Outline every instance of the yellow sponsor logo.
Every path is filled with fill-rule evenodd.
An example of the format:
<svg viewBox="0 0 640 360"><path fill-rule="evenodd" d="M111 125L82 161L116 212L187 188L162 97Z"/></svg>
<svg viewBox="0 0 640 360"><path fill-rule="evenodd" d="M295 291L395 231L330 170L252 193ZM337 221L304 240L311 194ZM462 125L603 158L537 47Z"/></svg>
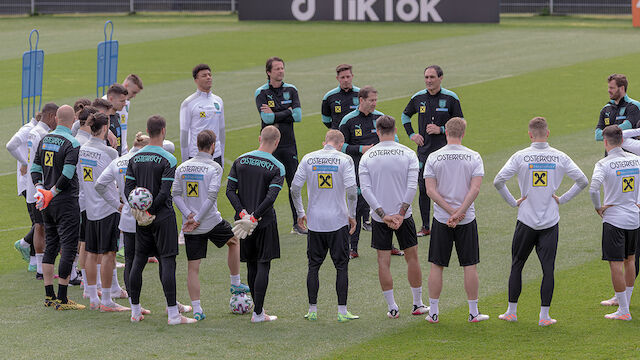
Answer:
<svg viewBox="0 0 640 360"><path fill-rule="evenodd" d="M90 167L83 167L83 180L86 182L93 182L93 169Z"/></svg>
<svg viewBox="0 0 640 360"><path fill-rule="evenodd" d="M547 175L548 177L547 171L533 171L533 186L536 187L546 187L548 182Z"/></svg>
<svg viewBox="0 0 640 360"><path fill-rule="evenodd" d="M419 111L421 113L425 113L426 111L426 106L420 106Z"/></svg>
<svg viewBox="0 0 640 360"><path fill-rule="evenodd" d="M187 182L187 196L190 197L198 197L199 195L199 183L197 182Z"/></svg>
<svg viewBox="0 0 640 360"><path fill-rule="evenodd" d="M46 166L53 167L53 161L54 155L52 151L47 151L45 152L44 161L44 165Z"/></svg>
<svg viewBox="0 0 640 360"><path fill-rule="evenodd" d="M355 136L362 136L362 130L360 129L355 129Z"/></svg>
<svg viewBox="0 0 640 360"><path fill-rule="evenodd" d="M203 111L199 113L199 117L201 118L205 118L206 117L206 113Z"/></svg>
<svg viewBox="0 0 640 360"><path fill-rule="evenodd" d="M335 106L334 108L334 112L337 113L341 113L341 106Z"/></svg>
<svg viewBox="0 0 640 360"><path fill-rule="evenodd" d="M622 186L622 192L624 193L629 192L633 192L635 187L635 177L631 176L629 177L623 177Z"/></svg>
<svg viewBox="0 0 640 360"><path fill-rule="evenodd" d="M273 100L269 100L268 103L268 107L272 108L275 107L275 102Z"/></svg>
<svg viewBox="0 0 640 360"><path fill-rule="evenodd" d="M327 174L319 173L318 176L318 187L322 189L331 189L333 188L332 183L332 174Z"/></svg>

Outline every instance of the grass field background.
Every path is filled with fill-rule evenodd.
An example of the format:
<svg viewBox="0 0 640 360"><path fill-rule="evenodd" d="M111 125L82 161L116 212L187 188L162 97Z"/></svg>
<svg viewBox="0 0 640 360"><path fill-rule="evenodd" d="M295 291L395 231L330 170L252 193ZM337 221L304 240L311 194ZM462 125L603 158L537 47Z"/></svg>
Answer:
<svg viewBox="0 0 640 360"><path fill-rule="evenodd" d="M593 141L593 130L600 109L607 100L606 77L613 71L628 74L631 97L640 78L637 60L640 50L640 36L627 18L531 17L505 17L500 25L366 24L263 22L240 23L234 16L202 15L108 16L115 24L114 38L120 41L119 79L133 71L141 76L146 88L131 104L130 133L143 129L148 115L161 114L168 119L168 138L178 143L178 111L181 101L195 90L190 68L203 61L214 69L214 92L224 99L227 125L226 170L235 157L257 146L259 123L252 92L265 82L264 60L274 54L286 59L286 81L299 87L304 119L296 128L299 156L320 147L325 129L319 118L320 100L326 91L336 86L334 67L343 61L354 65L355 85L373 84L379 91L379 110L398 118L411 95L424 88L421 72L427 64L438 63L446 70L443 86L458 92L469 126L464 143L483 155L486 176L476 204L480 241L480 309L493 317L487 323L466 324L467 310L460 269L455 258L445 273L445 284L441 299L441 323L433 327L421 317L410 317L411 297L403 258L392 259L396 296L402 315L397 321L386 319L386 305L379 289L375 251L369 247L370 233L363 232L359 258L350 263L349 309L362 319L342 325L335 321L334 271L329 261L321 271L318 323L308 323L301 318L306 311L306 238L289 234L291 222L285 191L276 203L280 224L282 259L273 262L265 308L280 318L276 323L251 325L248 318L228 314L228 275L225 252L211 248L201 270L202 300L208 319L191 327L167 327L156 264L147 265L141 302L155 313L140 324L129 324L128 314L102 314L94 312L54 312L41 306L42 288L12 248L13 242L23 236L29 223L23 200L15 195L15 162L6 151L0 163L0 258L0 333L6 358L39 358L47 356L52 332L68 334L65 346L54 348L60 356L86 358L105 352L104 344L118 344L123 357L184 358L254 356L260 358L374 357L383 358L435 357L440 358L581 358L640 357L640 327L637 320L627 323L605 321L599 300L612 294L607 265L599 260L601 224L585 192L562 207L555 293L551 313L559 322L553 328L538 328L540 269L533 253L523 275L526 284L519 306L519 323L507 324L496 318L506 307L506 291L510 262L510 247L516 212L505 204L490 183L511 153L527 145L526 123L535 115L546 116L551 126L551 144L570 155L590 178L594 163L603 155L602 144ZM0 143L5 144L20 124L19 70L28 32L35 27L41 31L39 47L45 50L44 102L71 103L80 96L95 97L95 46L103 37L104 16L47 16L37 18L0 18L0 73L3 80L0 84ZM178 261L178 300L189 303L186 285L186 260L183 249ZM428 238L419 242L426 300ZM218 203L224 218L231 219L232 209L223 195ZM640 315L637 297L633 297L631 311ZM403 129L398 129L401 142L411 145ZM80 289L70 289L71 298L80 299ZM516 196L516 184L508 184Z"/></svg>

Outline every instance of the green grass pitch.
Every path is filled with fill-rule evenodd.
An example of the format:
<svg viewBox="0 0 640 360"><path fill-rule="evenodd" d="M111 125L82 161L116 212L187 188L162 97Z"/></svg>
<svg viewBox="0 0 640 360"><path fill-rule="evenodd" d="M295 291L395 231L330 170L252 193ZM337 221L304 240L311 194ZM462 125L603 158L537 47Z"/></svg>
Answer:
<svg viewBox="0 0 640 360"><path fill-rule="evenodd" d="M265 307L280 318L271 324L250 324L248 316L230 315L226 250L211 248L201 267L202 301L208 319L193 326L167 327L163 297L155 264L147 265L141 301L154 312L140 324L130 324L127 313L58 312L42 307L43 288L11 246L26 233L29 223L23 199L15 195L15 162L6 151L0 160L0 336L3 345L1 358L96 358L108 353L112 358L429 358L640 358L640 321L614 322L605 320L599 301L612 294L607 264L599 260L601 224L585 192L562 207L555 293L550 313L559 323L549 328L538 328L540 267L533 253L523 273L525 284L519 305L519 323L511 324L496 319L506 308L511 238L517 212L506 205L492 186L493 177L513 152L528 145L526 122L535 115L545 116L550 124L552 145L568 153L590 178L594 163L603 155L602 144L593 141L593 130L600 109L607 100L606 77L613 72L626 73L630 80L630 96L639 98L640 71L637 60L640 53L640 35L629 18L531 17L503 17L500 25L238 22L235 16L207 15L144 15L130 16L67 16L0 19L0 120L0 142L4 145L19 126L20 59L27 46L27 34L33 27L40 29L40 48L45 50L44 102L71 103L78 97L94 97L96 43L103 40L103 22L109 18L115 22L114 38L120 41L119 79L131 71L141 75L146 89L132 102L130 134L143 128L149 114L163 114L168 120L168 138L178 144L178 111L181 101L195 89L190 70L197 63L208 62L214 70L214 90L225 102L227 127L226 170L235 157L257 146L259 120L253 101L254 90L265 82L264 61L275 54L286 59L286 81L297 85L302 98L303 122L296 126L299 156L319 148L325 131L319 116L321 95L336 85L333 69L339 63L353 63L356 85L373 85L379 89L379 110L398 119L411 94L424 88L422 69L433 62L444 66L444 86L458 92L469 127L463 143L482 154L486 175L476 206L480 239L480 310L492 317L487 323L469 324L461 271L455 259L445 272L440 324L434 325L410 314L411 297L403 258L392 258L396 297L402 316L397 320L386 319L386 306L378 285L375 251L369 247L370 233L362 233L361 257L350 263L349 310L362 319L344 324L336 323L335 273L329 260L322 268L319 301L319 322L306 323L306 238L289 234L291 222L285 191L277 200L283 258L273 261ZM178 301L189 303L186 285L186 261L183 248L178 259ZM425 301L426 291L428 239L419 240ZM223 195L218 203L224 218L232 219L232 209ZM637 294L631 304L631 313L640 316L640 300ZM70 297L83 303L80 288L70 288ZM400 127L400 141L415 148ZM516 194L515 181L508 184Z"/></svg>

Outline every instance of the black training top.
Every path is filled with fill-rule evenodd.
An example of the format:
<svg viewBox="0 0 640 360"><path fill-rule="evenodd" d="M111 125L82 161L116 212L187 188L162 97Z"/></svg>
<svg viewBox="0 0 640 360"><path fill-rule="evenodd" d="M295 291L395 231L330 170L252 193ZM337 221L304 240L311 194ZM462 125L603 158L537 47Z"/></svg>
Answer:
<svg viewBox="0 0 640 360"><path fill-rule="evenodd" d="M338 86L325 94L322 101L321 111L323 124L328 128L337 130L344 116L358 108L359 102L358 96L360 89L354 85L352 89L345 90Z"/></svg>
<svg viewBox="0 0 640 360"><path fill-rule="evenodd" d="M362 153L363 146L377 144L379 140L376 130L376 119L385 114L375 110L371 114L365 115L357 109L343 117L338 129L343 133L345 140L344 144L341 150L353 158L356 171L356 175Z"/></svg>
<svg viewBox="0 0 640 360"><path fill-rule="evenodd" d="M116 114L108 116L110 120L109 123L109 128L111 132L115 135L117 139L116 148L117 151L119 156L123 154L121 153L122 149L122 131L120 123L120 117ZM111 145L107 143L107 145L109 145L110 146Z"/></svg>
<svg viewBox="0 0 640 360"><path fill-rule="evenodd" d="M279 147L291 146L296 144L293 123L301 121L302 116L299 97L297 88L291 84L283 83L281 87L275 88L268 83L255 90L255 102L261 118L261 128L271 125L276 126L279 130L281 135ZM270 107L273 113L267 113L259 111L263 103Z"/></svg>

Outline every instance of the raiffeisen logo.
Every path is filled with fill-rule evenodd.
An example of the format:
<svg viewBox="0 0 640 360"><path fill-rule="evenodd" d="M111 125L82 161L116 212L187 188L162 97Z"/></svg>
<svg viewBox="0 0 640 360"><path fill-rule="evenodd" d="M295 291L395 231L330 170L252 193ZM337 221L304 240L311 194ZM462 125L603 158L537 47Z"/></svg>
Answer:
<svg viewBox="0 0 640 360"><path fill-rule="evenodd" d="M411 22L417 20L421 22L442 22L443 20L436 8L439 3L447 0L333 0L333 20L340 21L344 20L353 21L392 21L396 18L402 21ZM317 0L293 0L291 7L292 14L297 20L304 21L311 20L316 13L316 4ZM384 2L382 13L376 12L373 6L378 2ZM344 4L346 4L346 14L343 12L344 8Z"/></svg>

